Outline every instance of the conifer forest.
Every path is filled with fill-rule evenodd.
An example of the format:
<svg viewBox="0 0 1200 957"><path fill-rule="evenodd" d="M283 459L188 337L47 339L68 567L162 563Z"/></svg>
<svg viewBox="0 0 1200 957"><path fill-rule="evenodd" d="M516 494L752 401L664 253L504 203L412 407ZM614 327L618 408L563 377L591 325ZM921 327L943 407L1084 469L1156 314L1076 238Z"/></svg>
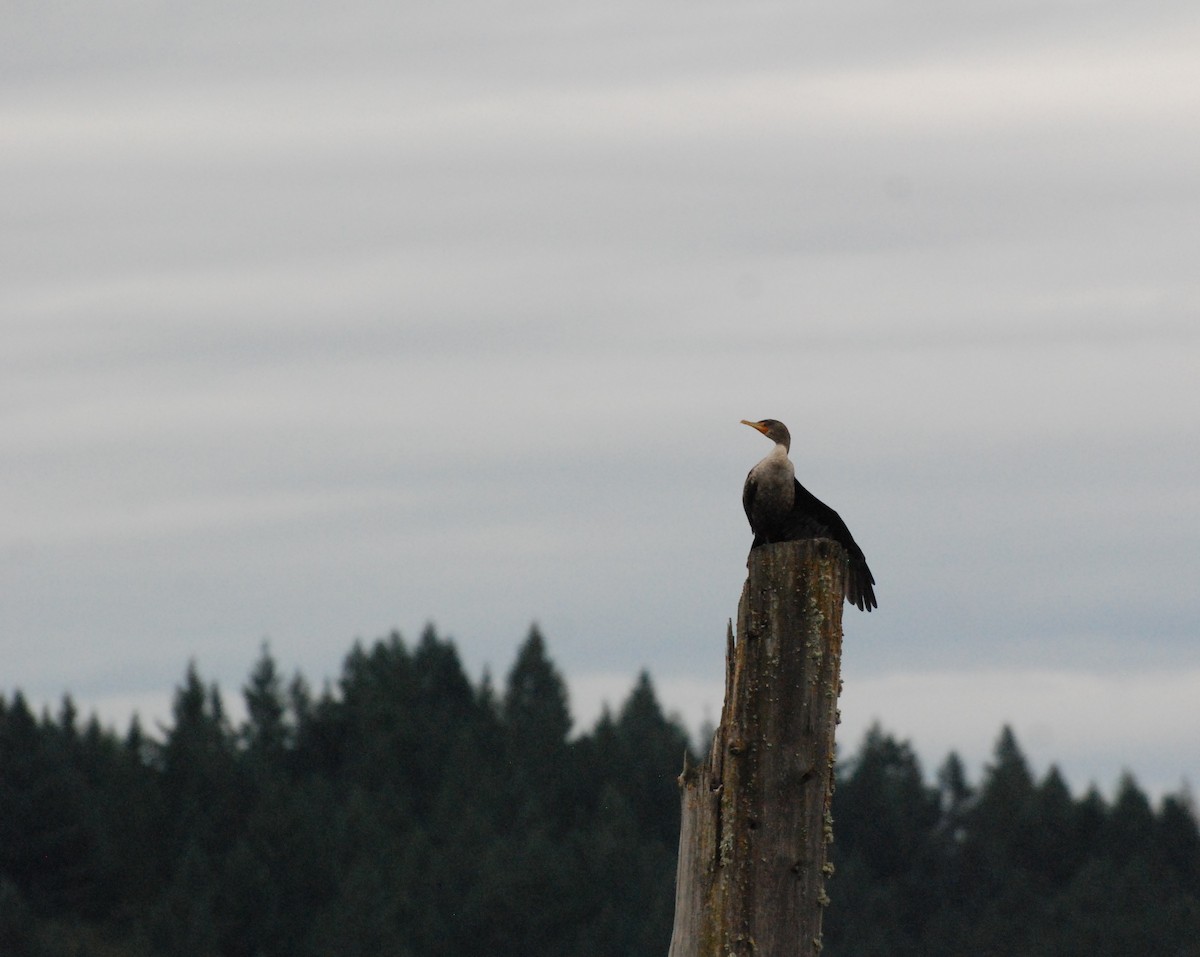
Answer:
<svg viewBox="0 0 1200 957"><path fill-rule="evenodd" d="M302 677L283 676L265 646L242 690L245 720L230 721L219 690L189 666L174 696L172 718L151 732L134 720L124 733L82 717L68 697L55 712L36 713L18 691L0 700L0 956L27 957L666 957L671 931L679 817L678 776L686 749L701 749L660 707L649 675L641 675L624 702L589 729L572 728L566 686L535 627L500 686L469 680L453 645L429 628L414 645L395 635L351 649L337 680L317 694ZM1009 728L998 729L994 754L976 781L953 753L936 769L922 768L911 745L875 726L861 742L842 741L834 805L835 839L823 953L836 957L1019 955L1026 957L1187 957L1200 954L1200 830L1187 792L1152 802L1128 776L1111 793L1072 794L1056 768L1035 776Z"/></svg>

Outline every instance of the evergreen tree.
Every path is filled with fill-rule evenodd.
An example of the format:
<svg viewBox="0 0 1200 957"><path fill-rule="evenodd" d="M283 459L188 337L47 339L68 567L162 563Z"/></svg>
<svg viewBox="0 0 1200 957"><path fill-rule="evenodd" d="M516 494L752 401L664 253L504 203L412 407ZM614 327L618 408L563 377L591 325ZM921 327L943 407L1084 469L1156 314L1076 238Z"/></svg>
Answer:
<svg viewBox="0 0 1200 957"><path fill-rule="evenodd" d="M1043 896L1056 893L1065 886L1081 863L1082 857L1075 845L1072 834L1074 803L1065 780L1056 766L1051 766L1044 779L1037 787L1031 799L1027 822L1027 839L1022 842L1022 852L1025 865L1034 873Z"/></svg>
<svg viewBox="0 0 1200 957"><path fill-rule="evenodd" d="M547 656L544 638L535 624L519 651L515 664L509 674L503 706L503 718L514 744L515 752L533 764L538 758L556 755L565 744L571 725L565 683Z"/></svg>
<svg viewBox="0 0 1200 957"><path fill-rule="evenodd" d="M88 826L86 783L76 764L74 716L73 707L64 707L65 726L57 726L47 717L40 726L19 691L0 716L0 877L8 877L35 912L76 915L86 910L95 891L94 833Z"/></svg>
<svg viewBox="0 0 1200 957"><path fill-rule="evenodd" d="M834 950L861 955L916 954L921 929L936 901L929 892L938 880L929 870L932 834L940 817L938 793L925 786L919 762L909 742L899 742L875 724L869 729L861 747L835 791L833 807L835 840L831 855L836 874L828 892L836 904L826 914L826 934Z"/></svg>
<svg viewBox="0 0 1200 957"><path fill-rule="evenodd" d="M673 847L677 843L679 824L679 792L677 778L689 745L686 734L681 727L664 716L648 673L642 670L632 691L623 705L614 727L616 748L608 767L608 776L623 792L643 833L653 834L662 842Z"/></svg>
<svg viewBox="0 0 1200 957"><path fill-rule="evenodd" d="M508 776L506 791L515 816L512 823L527 826L536 820L547 825L552 821L569 819L575 809L563 806L559 799L574 790L570 786L570 753L567 738L571 726L565 682L547 657L544 639L535 624L524 643L508 676L502 709Z"/></svg>
<svg viewBox="0 0 1200 957"><path fill-rule="evenodd" d="M858 754L835 794L835 812L837 843L845 854L858 854L876 877L889 878L905 873L922 854L929 834L940 818L939 796L925 785L918 757L908 742L899 742L875 724L868 731Z"/></svg>
<svg viewBox="0 0 1200 957"><path fill-rule="evenodd" d="M1033 778L1026 759L1017 742L1015 734L1010 726L1004 725L995 746L993 762L985 769L985 778L979 804L982 814L995 819L999 823L1012 820L1012 811L1023 807L1030 799L1033 791Z"/></svg>
<svg viewBox="0 0 1200 957"><path fill-rule="evenodd" d="M1164 800L1154 828L1155 853L1176 875L1181 885L1191 897L1200 900L1200 830L1186 796L1167 796Z"/></svg>
<svg viewBox="0 0 1200 957"><path fill-rule="evenodd" d="M1147 797L1130 774L1126 772L1121 775L1115 800L1111 808L1104 834L1106 852L1117 861L1126 861L1138 854L1147 853L1150 849L1148 838L1152 837L1155 829L1154 814Z"/></svg>
<svg viewBox="0 0 1200 957"><path fill-rule="evenodd" d="M418 726L417 685L412 657L399 633L394 631L386 640L376 642L369 653L358 645L345 660L341 682L342 701L329 707L330 716L337 715L342 720L335 722L344 738L340 749L346 763L339 771L348 781L387 798L390 802L408 804L414 800L414 782L411 775L418 751L423 744Z"/></svg>
<svg viewBox="0 0 1200 957"><path fill-rule="evenodd" d="M236 761L234 736L227 723L217 687L206 688L193 662L188 665L183 684L177 688L172 707L173 721L158 752L161 791L167 825L163 849L168 870L187 864L186 873L175 875L180 883L180 908L192 908L182 899L198 892L195 886L212 860L234 844L245 786ZM197 896L194 906L200 909L208 896ZM197 912L196 921L208 919L203 913Z"/></svg>
<svg viewBox="0 0 1200 957"><path fill-rule="evenodd" d="M241 738L254 763L271 766L278 763L291 743L291 731L285 719L286 709L281 679L266 642L261 645L260 656L243 691L247 717L241 732Z"/></svg>
<svg viewBox="0 0 1200 957"><path fill-rule="evenodd" d="M413 655L414 687L413 714L421 745L413 750L410 770L417 792L417 807L421 817L428 817L439 800L445 802L444 788L459 791L463 785L471 786L472 770L480 766L484 749L498 747L494 717L481 708L453 643L439 638L432 625L427 625Z"/></svg>
<svg viewBox="0 0 1200 957"><path fill-rule="evenodd" d="M1071 829L1072 843L1080 860L1086 860L1105 852L1105 834L1109 813L1106 801L1093 784L1073 808Z"/></svg>

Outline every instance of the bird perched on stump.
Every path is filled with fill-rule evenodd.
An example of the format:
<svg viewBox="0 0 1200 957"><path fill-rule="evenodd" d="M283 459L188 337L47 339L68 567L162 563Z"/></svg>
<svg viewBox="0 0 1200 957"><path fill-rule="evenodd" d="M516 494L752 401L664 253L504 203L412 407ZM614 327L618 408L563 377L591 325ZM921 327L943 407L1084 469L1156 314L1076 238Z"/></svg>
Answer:
<svg viewBox="0 0 1200 957"><path fill-rule="evenodd" d="M832 539L842 546L847 558L845 581L845 599L860 609L868 612L877 606L873 588L874 580L863 553L838 513L819 500L796 480L793 463L789 459L790 433L783 423L773 419L758 421L741 420L774 442L774 448L748 473L743 490L743 505L754 535L752 550L765 544L821 538Z"/></svg>

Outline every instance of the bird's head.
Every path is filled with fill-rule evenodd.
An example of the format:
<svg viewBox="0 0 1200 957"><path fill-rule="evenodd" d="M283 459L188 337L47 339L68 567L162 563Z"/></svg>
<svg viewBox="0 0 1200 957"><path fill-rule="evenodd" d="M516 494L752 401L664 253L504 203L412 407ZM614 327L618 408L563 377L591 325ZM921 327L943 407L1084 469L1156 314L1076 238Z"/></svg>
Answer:
<svg viewBox="0 0 1200 957"><path fill-rule="evenodd" d="M790 450L790 434L788 429L781 421L771 419L757 421L741 420L741 424L745 424L755 429L777 444L782 444L785 448Z"/></svg>

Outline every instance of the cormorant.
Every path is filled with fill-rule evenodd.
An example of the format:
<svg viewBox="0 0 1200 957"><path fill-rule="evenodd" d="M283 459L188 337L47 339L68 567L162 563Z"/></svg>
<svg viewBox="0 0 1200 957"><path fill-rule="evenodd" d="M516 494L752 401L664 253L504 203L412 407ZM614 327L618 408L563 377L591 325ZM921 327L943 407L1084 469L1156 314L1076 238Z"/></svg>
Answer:
<svg viewBox="0 0 1200 957"><path fill-rule="evenodd" d="M846 553L845 599L860 609L869 612L878 605L873 590L874 580L863 553L838 513L819 500L796 480L793 463L789 460L790 434L785 424L773 419L757 421L740 420L773 441L776 446L748 473L743 490L743 505L754 535L752 549L765 544L819 538L829 538L839 543Z"/></svg>

